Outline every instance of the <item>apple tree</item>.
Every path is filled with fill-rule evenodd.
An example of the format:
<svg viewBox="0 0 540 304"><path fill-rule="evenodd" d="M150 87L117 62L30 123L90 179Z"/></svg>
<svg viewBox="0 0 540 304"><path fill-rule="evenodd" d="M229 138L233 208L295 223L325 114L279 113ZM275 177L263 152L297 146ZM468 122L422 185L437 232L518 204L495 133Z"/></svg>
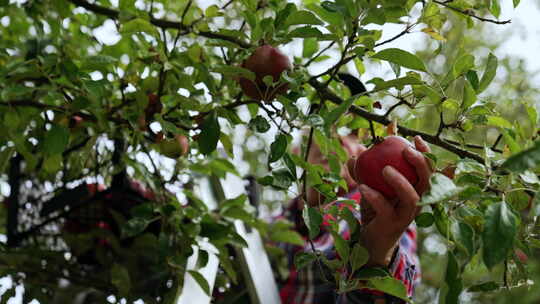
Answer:
<svg viewBox="0 0 540 304"><path fill-rule="evenodd" d="M246 194L209 206L201 194L201 179L219 180L230 174L255 180L263 189L262 201L269 209L315 188L328 202L337 200L337 189L348 187L339 174L348 159L337 135L353 130L368 147L378 138L397 133L405 138L419 135L432 146L433 153L425 153L437 170L431 181L431 190L420 199L423 210L415 222L425 237L437 237L447 256L423 267L439 269L437 280L428 279L422 290L436 294L442 303L458 303L464 294L511 295L531 289L540 272L534 256L540 246L538 222L540 145L538 123L538 91L528 84L526 72L519 72L523 82L504 81L515 72L516 66L490 51L489 41L473 35L491 27L503 27L511 21L499 19L502 1L382 0L289 1L281 0L175 1L165 0L0 0L0 191L3 242L0 247L1 275L10 277L14 284L1 297L2 304L15 294L15 286L24 286L23 302L61 303L67 294L89 293L101 304L111 295L131 301L141 299L146 303L173 303L182 291L187 259L197 250L201 257L198 269L208 263L208 252L196 246L203 238L216 247L221 267L214 291L196 269L188 272L208 294L213 294L217 302L243 288L243 279L232 257L247 242L235 231L234 220L258 230L269 241L298 244L304 241L288 222L269 223L258 217ZM361 279L343 275L342 268L360 269L367 260L366 251L333 233L341 260L327 260L317 252L305 252L296 258L297 266L317 263L334 271L331 282L340 293L362 284L406 299L405 288L380 268ZM317 235L324 215L334 219L327 228L337 233L339 219L359 229L346 209L305 207L303 214L310 238ZM315 142L329 161L329 169L306 162L308 152ZM282 275L278 249L269 246L267 251L276 257L276 277ZM422 34L422 47L414 52L401 43L418 40Z"/></svg>

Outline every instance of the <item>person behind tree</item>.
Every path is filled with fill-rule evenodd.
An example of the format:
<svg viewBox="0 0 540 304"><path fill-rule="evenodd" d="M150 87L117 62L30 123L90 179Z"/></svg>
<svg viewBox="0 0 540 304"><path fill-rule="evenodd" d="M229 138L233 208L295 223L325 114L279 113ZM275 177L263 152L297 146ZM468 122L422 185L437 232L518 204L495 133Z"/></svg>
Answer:
<svg viewBox="0 0 540 304"><path fill-rule="evenodd" d="M397 198L389 201L379 192L357 181L352 171L342 167L341 175L348 185L348 193L341 191L337 195L356 201L360 206L360 212L350 207L361 226L359 237L353 240L345 220L340 223L340 235L352 242L358 242L369 251L369 260L364 267L385 267L393 277L403 282L406 287L408 296L413 297L414 287L420 280L420 271L418 258L416 252L416 230L413 221L420 209L417 203L420 197L429 187L429 179L432 173L429 163L421 152L430 152L430 147L418 136L414 138L415 149L409 148L404 151L404 157L415 169L419 179L416 185L411 185L407 179L394 168L388 166L382 171L386 182L397 192ZM299 270L294 268L294 255L300 251L308 252L319 251L329 259L336 259L336 253L333 237L330 232L324 228L328 218L324 219L320 234L312 241L314 249L308 241L308 231L302 216L304 201L311 206L319 206L325 199L317 190L310 188L305 195L301 195L292 201L282 216L295 223L295 229L307 240L303 246L279 244L286 251L290 272L288 277L280 288L280 296L283 303L401 303L405 301L382 293L359 286L357 290L341 294L336 293L336 286L327 280L332 275L329 269L321 271L323 264L313 263ZM350 158L348 166L351 170L355 160L365 149L355 132L345 136L340 136L340 142ZM309 151L308 162L321 165L328 170L328 162L318 146L313 143ZM337 205L339 209L349 206L335 202L325 206Z"/></svg>

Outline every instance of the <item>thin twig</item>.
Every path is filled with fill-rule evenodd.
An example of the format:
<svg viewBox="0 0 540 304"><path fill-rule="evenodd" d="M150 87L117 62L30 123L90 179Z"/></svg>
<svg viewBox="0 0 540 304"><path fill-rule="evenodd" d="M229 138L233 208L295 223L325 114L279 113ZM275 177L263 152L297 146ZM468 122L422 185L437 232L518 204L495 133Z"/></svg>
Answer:
<svg viewBox="0 0 540 304"><path fill-rule="evenodd" d="M334 39L328 46L324 48L320 51L314 56L307 61L307 62L302 66L307 67L314 61L319 57L326 51L332 47L336 42Z"/></svg>
<svg viewBox="0 0 540 304"><path fill-rule="evenodd" d="M410 33L410 31L414 26L418 24L419 23L414 23L409 25L408 25L404 30L393 37L379 43L375 44L374 48L375 47L378 47L391 42L401 37L406 34Z"/></svg>
<svg viewBox="0 0 540 304"><path fill-rule="evenodd" d="M502 138L503 137L502 133L500 134L499 135L496 140L493 144L491 148L492 150L496 150L495 149Z"/></svg>
<svg viewBox="0 0 540 304"><path fill-rule="evenodd" d="M441 111L439 117L440 115L440 121L436 136L439 137L446 125L444 122L444 118L443 111Z"/></svg>
<svg viewBox="0 0 540 304"><path fill-rule="evenodd" d="M181 19L182 24L184 23L185 17L188 11L192 4L192 0L189 0L185 7L181 16L181 17L180 21Z"/></svg>
<svg viewBox="0 0 540 304"><path fill-rule="evenodd" d="M443 1L433 0L433 2L452 10L461 14L469 16L476 19L484 22L488 22L496 24L506 24L511 23L511 20L506 20L500 21L481 17L476 15L473 10L469 9L467 10L463 10L456 7L450 5L448 1Z"/></svg>
<svg viewBox="0 0 540 304"><path fill-rule="evenodd" d="M151 0L150 4L149 15L150 17L154 17L153 16L154 0Z"/></svg>
<svg viewBox="0 0 540 304"><path fill-rule="evenodd" d="M400 98L400 101L393 105L388 109L384 115L384 116L388 117L395 109L401 105L403 105L405 104L410 106L410 104L406 102L407 101L403 98Z"/></svg>
<svg viewBox="0 0 540 304"><path fill-rule="evenodd" d="M377 141L377 137L375 131L373 121L369 120L370 131L372 138L372 144L373 144Z"/></svg>
<svg viewBox="0 0 540 304"><path fill-rule="evenodd" d="M228 1L225 5L223 5L221 9L223 9L221 10L225 9L235 1L233 0Z"/></svg>

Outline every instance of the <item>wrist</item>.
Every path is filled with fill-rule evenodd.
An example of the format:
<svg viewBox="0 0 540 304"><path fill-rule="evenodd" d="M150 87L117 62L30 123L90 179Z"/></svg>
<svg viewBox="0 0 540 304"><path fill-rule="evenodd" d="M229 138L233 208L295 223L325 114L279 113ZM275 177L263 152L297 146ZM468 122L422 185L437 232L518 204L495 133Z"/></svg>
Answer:
<svg viewBox="0 0 540 304"><path fill-rule="evenodd" d="M368 233L367 231L363 231L361 235L360 240L362 244L367 250L369 254L369 259L366 266L371 267L389 267L391 263L396 251L398 247L398 240L393 238L385 238L375 234Z"/></svg>

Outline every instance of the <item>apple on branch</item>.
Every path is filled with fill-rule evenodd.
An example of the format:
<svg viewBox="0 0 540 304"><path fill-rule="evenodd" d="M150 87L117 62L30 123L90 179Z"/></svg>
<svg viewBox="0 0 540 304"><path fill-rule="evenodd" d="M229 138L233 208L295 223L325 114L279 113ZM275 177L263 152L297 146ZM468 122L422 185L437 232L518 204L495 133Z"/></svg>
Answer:
<svg viewBox="0 0 540 304"><path fill-rule="evenodd" d="M288 89L288 84L284 83L274 84L279 81L281 74L286 70L291 70L291 64L289 58L278 49L268 45L262 45L255 50L254 53L243 62L242 67L252 71L255 75L254 81L242 77L238 80L244 94L251 98L258 100L270 101L274 99L276 95L285 93ZM270 76L274 85L268 85L264 80L266 76L268 81L268 76Z"/></svg>
<svg viewBox="0 0 540 304"><path fill-rule="evenodd" d="M392 199L396 197L396 193L386 182L382 173L383 169L387 166L392 166L398 171L414 186L418 181L418 176L413 166L404 158L403 153L407 147L415 148L411 143L402 137L398 136L388 136L382 141L375 144L359 156L355 163L354 171L358 180L370 187L378 191L388 199Z"/></svg>
<svg viewBox="0 0 540 304"><path fill-rule="evenodd" d="M153 119L154 115L161 112L163 108L163 104L161 102L158 95L151 93L147 94L148 99L148 103L144 111L143 115L139 116L138 121L139 127L141 131L145 131L148 127L148 126Z"/></svg>
<svg viewBox="0 0 540 304"><path fill-rule="evenodd" d="M176 159L189 153L189 140L187 136L180 134L174 135L174 138L166 138L163 133L164 132L160 132L156 134L155 141L159 152L167 157Z"/></svg>

